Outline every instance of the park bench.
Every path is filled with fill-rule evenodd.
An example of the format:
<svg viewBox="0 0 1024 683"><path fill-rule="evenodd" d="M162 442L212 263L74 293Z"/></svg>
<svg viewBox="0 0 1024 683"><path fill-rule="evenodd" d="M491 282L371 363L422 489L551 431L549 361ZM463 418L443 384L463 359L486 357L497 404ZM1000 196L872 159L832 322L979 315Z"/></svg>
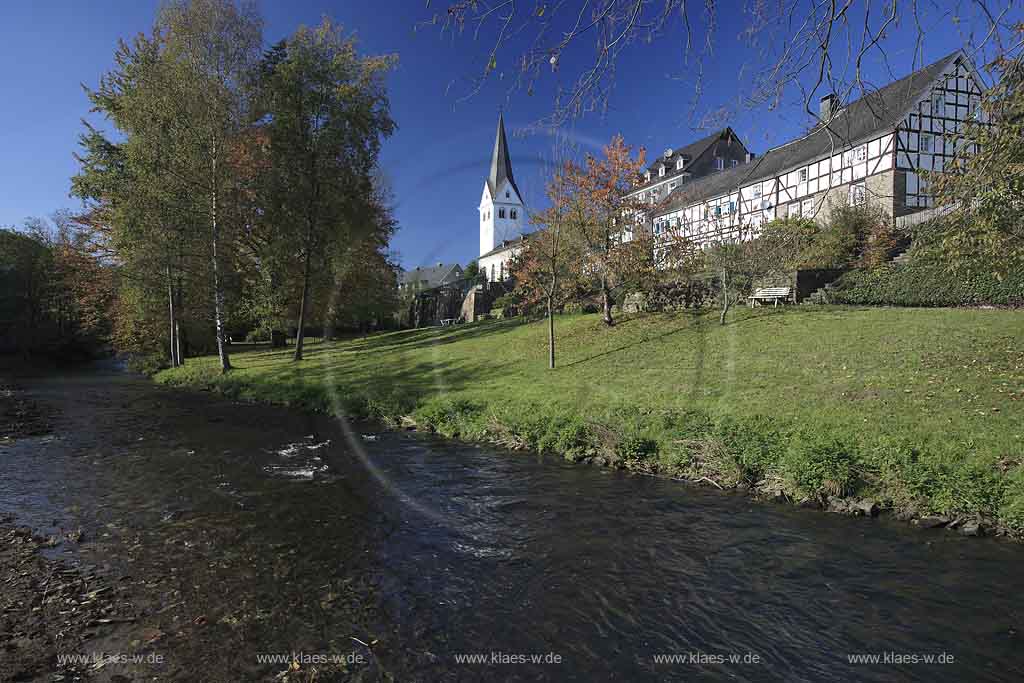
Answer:
<svg viewBox="0 0 1024 683"><path fill-rule="evenodd" d="M442 319L441 321L441 325L444 326L454 325L457 321L457 319L453 318L449 318L447 319Z"/></svg>
<svg viewBox="0 0 1024 683"><path fill-rule="evenodd" d="M768 301L771 301L776 308L780 301L784 303L791 298L792 287L769 287L767 288L760 288L756 290L752 296L748 297L752 309L756 304Z"/></svg>

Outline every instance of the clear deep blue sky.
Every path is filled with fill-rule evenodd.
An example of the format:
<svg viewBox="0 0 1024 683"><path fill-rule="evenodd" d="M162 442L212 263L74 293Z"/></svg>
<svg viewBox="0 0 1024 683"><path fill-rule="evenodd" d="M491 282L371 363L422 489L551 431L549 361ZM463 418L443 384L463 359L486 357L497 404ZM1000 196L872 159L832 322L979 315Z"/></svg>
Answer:
<svg viewBox="0 0 1024 683"><path fill-rule="evenodd" d="M542 203L544 159L551 158L551 136L521 133L551 107L551 92L545 84L532 98L520 93L505 101L505 84L495 81L464 103L455 101L466 91L464 79L476 72L484 46L464 37L456 40L442 38L436 29L413 30L416 20L424 18L423 0L376 0L372 2L328 0L264 1L259 5L266 21L264 36L267 45L289 34L299 23L314 24L326 13L358 34L364 53L399 53L400 65L389 81L393 113L400 129L385 145L382 162L395 191L400 230L392 244L406 268L440 261L465 263L478 254L477 208L490 157L499 107L504 107L515 174L529 205ZM89 105L79 84L95 85L102 73L110 69L117 39L150 29L159 2L153 0L52 0L44 3L7 1L0 13L0 63L4 64L4 103L0 110L0 225L20 225L28 216L45 216L62 207L77 208L78 202L68 196L78 135ZM646 146L650 155L705 135L689 108L694 89L679 64L680 35L652 45L633 45L621 62L610 110L603 116L593 113L566 130L587 151L621 131L630 144ZM696 114L700 115L736 101L743 63L752 57L736 37L744 23L740 16L741 0L734 12L721 2L717 55L705 65L705 91ZM795 91L773 112L764 107L740 112L728 121L754 152L761 152L798 134L807 122ZM930 31L922 48L926 64L962 46L962 39L949 20L934 16L927 20L944 30ZM889 39L889 65L899 77L912 70L914 55L909 28L892 31L892 38L907 37L903 45ZM889 79L875 61L867 67L879 86Z"/></svg>

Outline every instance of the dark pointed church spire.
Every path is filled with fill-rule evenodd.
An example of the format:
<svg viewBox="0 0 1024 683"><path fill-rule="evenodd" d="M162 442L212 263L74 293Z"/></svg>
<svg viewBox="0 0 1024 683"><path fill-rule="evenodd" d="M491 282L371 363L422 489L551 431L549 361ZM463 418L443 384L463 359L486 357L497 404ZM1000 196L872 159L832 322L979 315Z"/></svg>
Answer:
<svg viewBox="0 0 1024 683"><path fill-rule="evenodd" d="M492 197L496 199L495 195L503 180L507 179L521 200L522 196L517 187L514 179L503 120L503 114L499 113L499 118L494 149L492 156L490 171L488 178L488 184Z"/></svg>

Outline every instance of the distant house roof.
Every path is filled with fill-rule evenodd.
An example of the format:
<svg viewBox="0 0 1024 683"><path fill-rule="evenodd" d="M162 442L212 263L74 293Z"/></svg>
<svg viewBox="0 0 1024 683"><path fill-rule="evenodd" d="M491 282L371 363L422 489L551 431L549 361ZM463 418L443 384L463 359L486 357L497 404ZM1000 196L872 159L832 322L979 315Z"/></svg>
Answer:
<svg viewBox="0 0 1024 683"><path fill-rule="evenodd" d="M935 80L962 54L959 50L937 61L862 97L841 108L828 124L820 123L802 137L769 150L758 160L692 181L676 189L671 195L664 211L671 211L691 204L735 191L738 187L780 175L802 165L873 137L895 128L913 104L926 94Z"/></svg>
<svg viewBox="0 0 1024 683"><path fill-rule="evenodd" d="M641 189L664 182L676 176L684 175L689 172L689 167L719 141L731 137L737 141L746 149L739 137L731 128L726 127L694 142L674 150L670 156L666 157L664 153L658 156L646 169L651 175L651 181L641 184L637 189ZM659 167L664 164L667 168L664 176L659 177L658 172ZM678 162L682 158L683 164L682 169L677 169Z"/></svg>
<svg viewBox="0 0 1024 683"><path fill-rule="evenodd" d="M399 284L416 284L426 281L426 288L436 287L459 278L462 272L460 264L449 264L439 263L435 266L419 267L400 273L399 278Z"/></svg>
<svg viewBox="0 0 1024 683"><path fill-rule="evenodd" d="M515 248L526 242L533 233L522 233L519 237L508 240L504 240L493 249L478 257L478 260Z"/></svg>
<svg viewBox="0 0 1024 683"><path fill-rule="evenodd" d="M522 195L517 186L514 179L503 120L503 115L499 113L499 119L494 148L487 183L492 198L496 198L496 194L502 181L507 179L521 200Z"/></svg>

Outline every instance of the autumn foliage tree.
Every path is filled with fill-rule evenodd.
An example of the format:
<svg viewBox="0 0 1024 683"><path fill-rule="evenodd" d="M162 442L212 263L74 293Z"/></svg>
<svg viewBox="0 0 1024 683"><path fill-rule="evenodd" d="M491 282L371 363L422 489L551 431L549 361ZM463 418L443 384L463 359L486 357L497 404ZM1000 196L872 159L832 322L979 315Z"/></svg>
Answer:
<svg viewBox="0 0 1024 683"><path fill-rule="evenodd" d="M603 320L609 326L614 324L612 309L619 295L627 288L636 285L655 270L653 244L643 224L649 208L634 192L646 159L642 147L634 158L632 147L627 145L621 135L616 135L604 149L600 158L588 154L582 166L574 168L569 180L575 200L580 203L582 215L580 220L571 224L582 253L581 274L592 281L601 301Z"/></svg>
<svg viewBox="0 0 1024 683"><path fill-rule="evenodd" d="M555 329L554 314L576 291L583 255L579 238L588 215L576 182L581 178L580 169L571 162L565 162L553 175L545 188L550 204L547 208L531 217L531 221L541 228L530 237L523 254L516 261L513 270L518 292L527 308L543 304L548 322L548 369L555 369Z"/></svg>

